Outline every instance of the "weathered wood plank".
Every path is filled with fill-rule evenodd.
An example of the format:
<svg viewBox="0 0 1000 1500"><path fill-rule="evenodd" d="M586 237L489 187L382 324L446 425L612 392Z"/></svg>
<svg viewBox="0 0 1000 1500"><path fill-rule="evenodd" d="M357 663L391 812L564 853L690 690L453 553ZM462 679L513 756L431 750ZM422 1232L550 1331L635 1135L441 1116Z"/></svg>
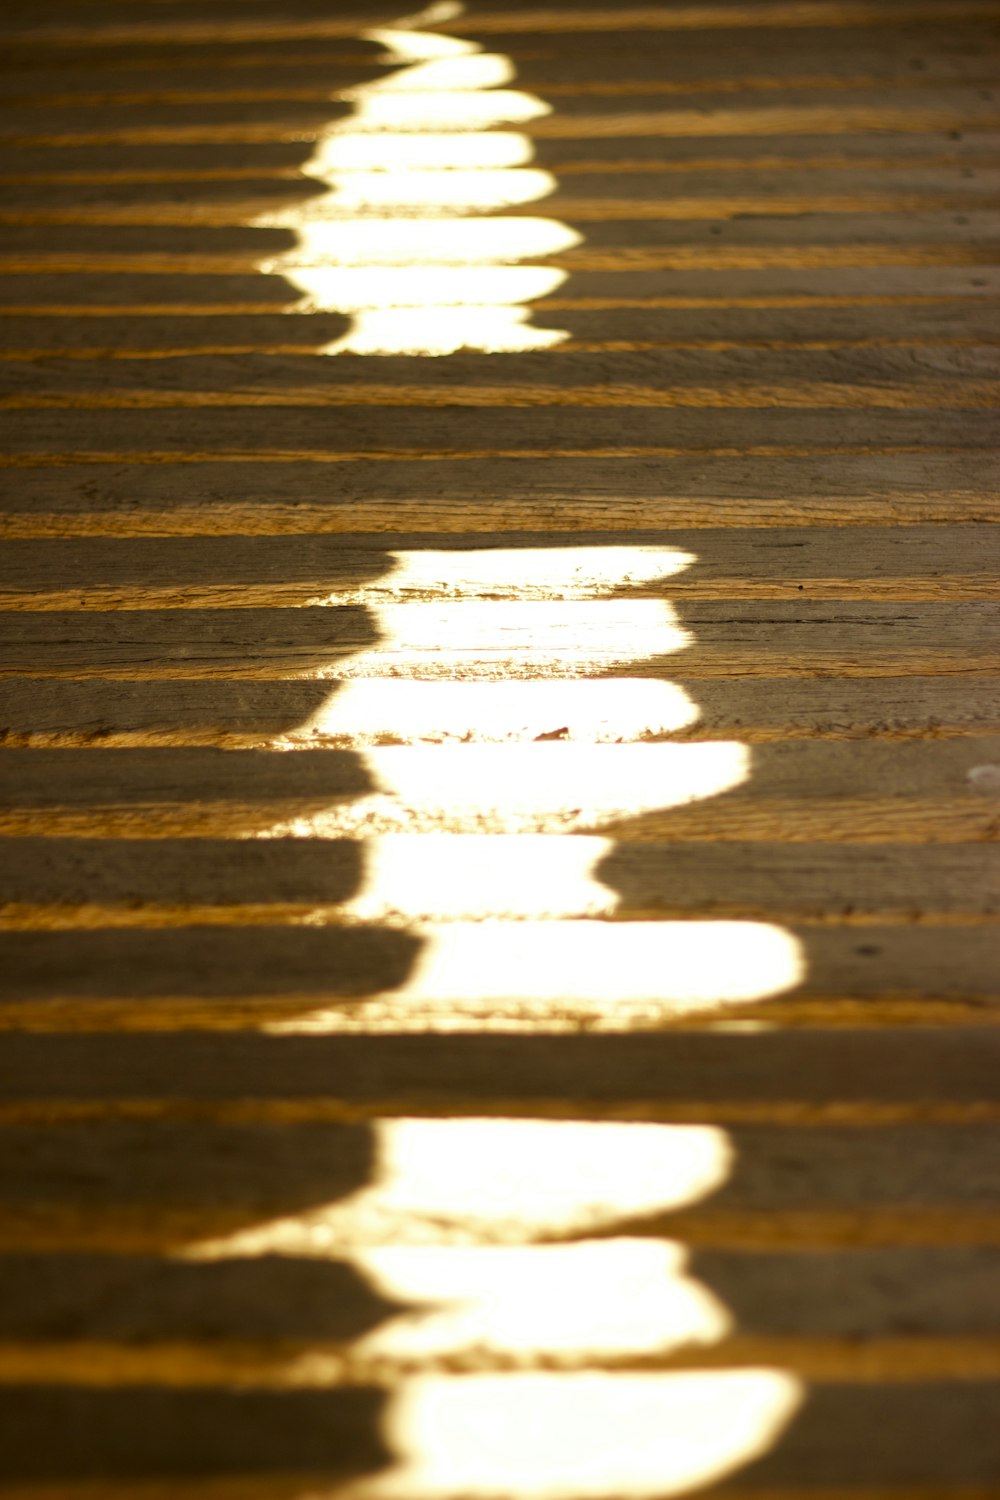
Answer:
<svg viewBox="0 0 1000 1500"><path fill-rule="evenodd" d="M320 353L278 356L250 354L118 360L66 360L53 356L36 362L0 360L3 408L301 406L506 406L666 407L973 408L994 405L1000 392L1000 347L988 344L820 350L754 348L613 350L606 353L510 354L498 370L495 354L453 353L447 361L388 355L373 359L346 354L334 360Z"/></svg>
<svg viewBox="0 0 1000 1500"><path fill-rule="evenodd" d="M6 745L69 746L224 745L236 748L263 746L274 740L346 747L415 742L514 743L555 735L571 741L615 743L668 736L681 739L736 738L752 743L785 739L933 739L1000 734L1000 679L921 676L916 677L777 679L670 679L674 689L649 692L648 679L527 680L518 683L370 680L354 684L331 679L323 685L335 712L317 717L317 689L309 681L235 682L222 679L139 682L90 679L82 682L32 677L4 681L1 731Z"/></svg>
<svg viewBox="0 0 1000 1500"><path fill-rule="evenodd" d="M69 1357L74 1339L120 1340L122 1345L199 1335L214 1342L225 1336L322 1342L355 1336L364 1317L387 1317L391 1312L373 1292L365 1299L349 1259L268 1254L201 1261L148 1256L53 1253L34 1256L5 1253L0 1261L0 1331L5 1339L60 1340L59 1351ZM810 1253L749 1251L698 1249L690 1269L710 1284L735 1315L740 1338L778 1338L801 1333L797 1318L805 1314L812 1337L867 1339L904 1336L909 1339L988 1335L1000 1331L1000 1252L994 1248L898 1248Z"/></svg>
<svg viewBox="0 0 1000 1500"><path fill-rule="evenodd" d="M169 464L66 465L58 468L0 469L1 528L7 536L181 536L425 531L435 533L625 530L685 527L821 525L976 522L1000 520L995 481L996 453L859 455L843 454L729 459L702 455L665 459L650 452L629 462L592 454L575 458L473 460L461 458L329 466L295 460L267 465L239 461L184 465L181 491L176 468Z"/></svg>
<svg viewBox="0 0 1000 1500"><path fill-rule="evenodd" d="M986 81L997 41L991 24L968 20L956 27L899 26L887 34L876 28L797 33L794 47L775 48L768 32L690 32L665 39L646 33L639 49L633 36L561 37L558 44L540 35L525 50L505 39L501 47L516 64L519 83L535 92L556 97L587 89L610 93L648 88L672 93L707 92L724 85L731 92L767 92L808 82L824 87L871 88L877 83L913 88L945 82ZM202 90L221 83L231 88L330 87L377 78L385 73L385 50L359 38L332 49L320 43L304 51L273 45L267 53L202 43L197 49L171 50L170 43L151 49L134 44L125 54L88 49L84 61L72 51L47 50L31 59L32 66L0 73L0 94L6 99L84 91L110 96L109 103L124 94Z"/></svg>
<svg viewBox="0 0 1000 1500"><path fill-rule="evenodd" d="M938 132L883 136L871 132L836 136L804 134L760 137L672 137L668 152L659 136L649 135L602 139L535 141L533 161L558 176L615 170L625 182L646 171L678 173L695 184L703 173L746 170L782 174L787 170L834 169L882 170L890 184L896 172L914 168L961 167L967 170L995 170L1000 152L997 132L979 130L963 133L960 146ZM8 144L4 154L4 172L123 171L141 177L166 172L180 173L184 181L206 172L259 177L274 173L298 181L310 148L300 142L265 140L252 142L156 143L61 146Z"/></svg>
<svg viewBox="0 0 1000 1500"><path fill-rule="evenodd" d="M645 840L745 840L954 843L996 838L997 800L992 771L995 744L979 737L935 742L764 742L749 755L740 745L494 745L373 748L363 757L341 750L283 752L195 749L5 750L0 757L4 802L0 831L8 835L40 834L127 837L369 835L384 832L592 832Z"/></svg>
<svg viewBox="0 0 1000 1500"><path fill-rule="evenodd" d="M651 353L668 360L672 355L731 354L737 360L778 350L792 354L821 353L850 359L864 351L887 351L890 361L950 359L962 360L964 350L994 350L1000 342L1000 309L994 303L953 301L853 307L691 308L684 307L536 308L531 316L539 324L557 324L567 338L549 349L543 368L571 356ZM27 314L6 306L10 322L2 358L46 360L36 375L60 369L54 361L83 358L114 361L239 355L255 361L264 356L312 356L343 338L346 318L336 313L200 313L190 307L174 316L167 311L126 315L56 301L51 312L36 304ZM495 379L519 367L520 356L508 355L490 371ZM354 356L324 354L323 364L355 366ZM454 354L449 362L470 356Z"/></svg>
<svg viewBox="0 0 1000 1500"><path fill-rule="evenodd" d="M792 600L685 601L682 621L656 599L615 598L580 600L450 600L382 606L308 604L290 609L225 608L10 611L0 621L6 651L0 675L137 678L220 677L249 680L298 676L314 680L380 677L495 679L627 675L664 681L679 671L686 676L889 676L955 673L991 676L1000 671L1000 634L994 606L986 601L898 603L811 600L792 596Z"/></svg>
<svg viewBox="0 0 1000 1500"><path fill-rule="evenodd" d="M804 1103L885 1106L890 1115L893 1105L961 1105L996 1101L1000 1029L926 1028L901 1031L677 1032L658 1034L523 1036L457 1033L441 1036L122 1035L111 1049L103 1036L8 1035L0 1059L0 1093L9 1102L184 1101L212 1106L241 1101L327 1103L369 1118L387 1113L448 1114L457 1117L539 1116L593 1119L613 1117L656 1120L660 1111L695 1105L700 1123L713 1120L713 1107Z"/></svg>
<svg viewBox="0 0 1000 1500"><path fill-rule="evenodd" d="M969 923L1000 917L1000 849L985 846L929 846L915 865L911 849L894 846L723 844L614 845L580 836L567 848L560 837L447 835L366 840L164 841L25 839L0 843L0 922L4 926L183 925L188 922L304 920L322 908L331 919L434 919L616 916L630 919L677 916L863 924L891 920Z"/></svg>
<svg viewBox="0 0 1000 1500"><path fill-rule="evenodd" d="M229 1500L248 1493L255 1500L290 1500L304 1491L381 1476L392 1461L380 1435L389 1396L377 1385L318 1390L235 1391L219 1386L184 1391L161 1386L115 1391L51 1384L2 1395L13 1500L141 1495L144 1500L179 1494L187 1500ZM970 1492L994 1500L996 1384L971 1380L958 1387L941 1381L924 1387L819 1385L777 1449L738 1473L712 1495L731 1497L789 1493L843 1500L906 1486L925 1500L963 1500ZM502 1457L512 1444L518 1452L540 1420L546 1433L559 1433L571 1407L565 1377L526 1374L476 1377L436 1376L421 1387L445 1424L476 1411L489 1436L459 1471L467 1494L497 1483ZM669 1375L621 1375L594 1376L590 1398L591 1427L620 1452L639 1415L665 1439L653 1447L649 1469L690 1417L691 1393L674 1392ZM575 1494L596 1446L550 1440L544 1450L555 1496ZM421 1423L427 1466L445 1461ZM68 1434L60 1457L44 1439L53 1429ZM492 1438L490 1415L502 1417L503 1435ZM828 1459L830 1429L843 1437ZM715 1393L708 1387L701 1400L711 1402Z"/></svg>
<svg viewBox="0 0 1000 1500"><path fill-rule="evenodd" d="M656 599L847 598L928 600L993 598L998 590L993 563L994 527L972 526L738 529L632 533L626 546L618 533L513 535L507 548L483 534L316 537L8 540L0 560L0 610L45 611L286 606L380 604L442 600L586 600L609 595Z"/></svg>
<svg viewBox="0 0 1000 1500"><path fill-rule="evenodd" d="M335 414L308 408L281 408L270 413L266 423L251 422L238 410L127 411L112 414L20 412L0 417L0 437L6 464L56 459L62 463L86 461L108 464L127 462L205 462L205 455L231 461L338 463L379 455L424 463L449 452L459 458L499 458L520 453L537 458L583 454L622 458L702 452L722 456L848 451L991 450L998 443L995 416L971 410L960 417L936 410L803 412L776 406L763 411L674 409L669 412L630 408L589 408L585 411L509 410L502 405L481 408L472 427L467 414L435 408L400 408L389 425L377 408L339 408Z"/></svg>
<svg viewBox="0 0 1000 1500"><path fill-rule="evenodd" d="M666 11L660 6L634 6L622 11L575 5L568 9L552 5L531 15L531 28L526 30L524 14L498 6L476 15L474 24L462 29L477 38L498 35L533 38L541 34L608 33L738 30L838 29L844 27L890 27L918 23L991 20L994 13L989 0L914 0L891 9L863 0L784 5L777 0L765 10L759 5L700 4ZM202 11L180 7L167 19L137 24L126 7L87 25L57 24L10 28L11 44L24 47L133 45L268 42L353 38L364 29L366 7L356 2L353 16L341 18L295 16L283 21L237 16L204 21Z"/></svg>

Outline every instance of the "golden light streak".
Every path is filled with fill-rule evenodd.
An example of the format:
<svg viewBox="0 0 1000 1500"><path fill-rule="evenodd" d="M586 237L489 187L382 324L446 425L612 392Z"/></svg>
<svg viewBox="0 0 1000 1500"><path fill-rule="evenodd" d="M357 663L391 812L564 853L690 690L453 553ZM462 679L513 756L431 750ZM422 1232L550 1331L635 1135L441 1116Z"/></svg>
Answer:
<svg viewBox="0 0 1000 1500"><path fill-rule="evenodd" d="M372 1184L318 1207L197 1243L185 1253L195 1258L274 1252L323 1256L384 1246L441 1245L531 1245L539 1241L603 1234L620 1222L651 1219L697 1202L718 1190L728 1178L734 1155L727 1131L714 1125L494 1118L403 1118L373 1119L374 1163Z"/></svg>
<svg viewBox="0 0 1000 1500"><path fill-rule="evenodd" d="M562 253L581 243L579 235L557 220L533 217L499 218L494 211L542 199L556 189L552 174L525 166L534 154L528 137L496 127L537 120L550 108L535 96L505 87L515 76L512 60L467 41L419 29L431 15L453 15L433 7L410 25L371 29L364 37L385 47L400 69L345 92L354 113L325 130L304 170L332 191L302 208L258 216L255 225L296 229L298 247L259 268L281 274L315 306L354 314L349 333L325 346L323 353L444 355L464 348L496 353L548 348L567 337L562 331L531 328L525 303L555 291L565 278L563 269L516 265L525 258ZM484 213L492 217L463 222L463 216Z"/></svg>
<svg viewBox="0 0 1000 1500"><path fill-rule="evenodd" d="M430 742L528 742L544 738L619 743L670 733L696 723L699 711L685 690L677 684L637 678L618 678L606 680L450 681L363 678L346 682L289 735L290 740L377 742L424 740Z"/></svg>
<svg viewBox="0 0 1000 1500"><path fill-rule="evenodd" d="M361 1356L402 1359L429 1358L464 1351L549 1358L574 1354L589 1357L663 1354L691 1344L714 1344L732 1331L732 1319L722 1304L704 1286L685 1275L687 1255L679 1244L651 1239L610 1239L561 1244L526 1246L386 1246L358 1253L354 1262L381 1295L413 1310L383 1324L356 1343L352 1352Z"/></svg>
<svg viewBox="0 0 1000 1500"><path fill-rule="evenodd" d="M401 1457L397 1466L352 1491L381 1500L517 1495L525 1500L588 1500L606 1496L651 1497L671 1496L721 1477L769 1449L804 1399L802 1381L784 1372L761 1369L701 1373L622 1375L586 1374L425 1377L403 1382L392 1395L384 1424L386 1438Z"/></svg>
<svg viewBox="0 0 1000 1500"><path fill-rule="evenodd" d="M298 223L299 246L284 256L258 267L263 272L280 271L283 276L309 266L357 266L365 269L386 266L420 266L503 265L530 256L550 256L580 244L580 236L555 220L525 216L468 220L458 217L415 216L399 219L379 215L366 219ZM264 216L254 221L257 226L294 223L290 215Z"/></svg>

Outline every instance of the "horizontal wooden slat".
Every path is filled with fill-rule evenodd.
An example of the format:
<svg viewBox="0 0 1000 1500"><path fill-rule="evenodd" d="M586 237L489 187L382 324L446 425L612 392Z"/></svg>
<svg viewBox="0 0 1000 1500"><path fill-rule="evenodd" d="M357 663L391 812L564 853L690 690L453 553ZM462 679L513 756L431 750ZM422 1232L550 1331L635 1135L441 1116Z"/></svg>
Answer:
<svg viewBox="0 0 1000 1500"><path fill-rule="evenodd" d="M587 600L604 595L671 600L777 598L903 600L990 599L998 592L991 560L994 527L972 526L741 529L632 533L631 545L623 545L619 533L512 535L513 547L483 546L479 535L308 537L8 540L0 560L0 607L4 610L137 610L363 604L372 607L405 601L462 600Z"/></svg>
<svg viewBox="0 0 1000 1500"><path fill-rule="evenodd" d="M429 371L419 357L389 356L371 359L347 355L334 359L304 349L300 355L245 354L120 360L0 361L5 390L0 407L101 409L272 406L508 407L667 408L971 409L994 406L1000 391L1000 347L970 343L958 346L838 349L753 348L612 350L606 353L511 354L498 370L495 356L456 352Z"/></svg>
<svg viewBox="0 0 1000 1500"><path fill-rule="evenodd" d="M4 681L2 731L7 745L67 746L220 745L245 749L275 740L356 747L397 742L515 743L553 736L579 742L615 742L669 736L680 739L735 738L752 743L785 739L932 739L1000 734L1000 679L921 675L917 677L688 680L671 676L671 688L650 695L647 681L632 679L535 680L516 683L368 680L356 686L333 679L324 683L324 695L335 693L336 712L326 723L316 717L317 689L309 681L232 682L224 679L155 681L70 680L30 677Z"/></svg>
<svg viewBox="0 0 1000 1500"><path fill-rule="evenodd" d="M314 1101L370 1118L386 1112L386 1100L398 1101L391 1112L484 1116L657 1119L659 1113L694 1106L698 1122L711 1122L715 1106L731 1108L728 1118L767 1105L873 1105L874 1114L900 1106L995 1104L1000 1030L926 1028L903 1031L827 1031L505 1036L454 1033L444 1036L288 1036L122 1035L110 1049L104 1036L7 1036L0 1061L0 1095L13 1106L31 1103L139 1101L155 1114L159 1099L215 1106L227 1102Z"/></svg>
<svg viewBox="0 0 1000 1500"><path fill-rule="evenodd" d="M223 1497L247 1493L255 1500L287 1500L308 1490L350 1481L391 1464L380 1434L388 1397L380 1386L296 1391L228 1391L222 1386L186 1391L153 1386L116 1392L53 1385L3 1395L7 1462L15 1498L57 1495L69 1471L103 1480L89 1494L103 1500L123 1483L144 1500L169 1494ZM915 1500L993 1500L996 1384L971 1382L963 1386L843 1388L835 1384L817 1389L777 1450L743 1469L716 1494L732 1496L822 1495L825 1500L871 1499L881 1490L908 1486ZM485 1429L478 1464L467 1458L461 1471L470 1492L480 1473L493 1479L506 1444L525 1441L540 1419L547 1434L558 1434L572 1399L558 1375L434 1378L423 1389L443 1421L457 1421L473 1407ZM666 1425L666 1434L684 1428L692 1393L673 1392L670 1375L596 1376L586 1406L592 1426L620 1446L641 1419ZM549 1437L544 1450L554 1495L577 1493L582 1461L594 1448ZM61 1461L42 1438L54 1429L67 1434ZM825 1439L832 1426L845 1440L827 1461ZM438 1452L425 1420L415 1428L435 1461ZM215 1483L189 1478L194 1464ZM60 1491L69 1500L84 1492L71 1486ZM489 1420L502 1415L503 1438ZM711 1385L698 1403L712 1404Z"/></svg>
<svg viewBox="0 0 1000 1500"><path fill-rule="evenodd" d="M472 428L467 413L402 407L389 425L379 411L346 407L334 417L306 408L283 408L270 414L266 423L250 422L240 411L127 412L112 415L21 413L0 418L0 435L7 453L5 461L73 463L77 455L102 463L148 461L198 462L204 453L222 461L244 458L268 462L338 462L378 455L426 463L444 455L497 458L520 452L538 458L578 453L627 458L699 451L707 454L858 451L942 449L946 451L995 448L998 439L995 417L975 411L960 417L934 411L802 412L788 410L705 412L678 408L667 417L659 411L597 408L574 414L484 406Z"/></svg>
<svg viewBox="0 0 1000 1500"><path fill-rule="evenodd" d="M587 31L512 35L484 43L489 51L501 48L516 64L519 81L533 88L608 80L612 60L615 79L669 81L682 84L726 77L750 87L756 78L793 78L809 72L850 82L859 76L902 76L914 83L941 78L979 76L996 40L989 18L964 17L959 27L945 19L899 20L890 28L856 25L796 30L793 47L776 47L773 33L767 27L675 31L663 37L654 31L595 34ZM273 83L278 76L342 77L346 70L384 66L385 49L356 37L345 43L328 45L320 39L307 48L272 41L266 49L238 44L201 41L191 46L164 41L152 46L134 40L127 49L90 46L83 51L49 46L34 54L24 50L14 57L44 87L141 87L149 82L188 79L203 84L218 73L235 84L247 77ZM4 79L11 91L25 83L16 73ZM947 49L937 45L947 25Z"/></svg>
<svg viewBox="0 0 1000 1500"><path fill-rule="evenodd" d="M963 132L960 144L935 132L911 132L889 136L864 132L833 137L802 132L766 137L673 137L668 152L658 135L603 138L535 140L532 161L560 178L578 173L621 171L622 183L647 170L678 175L695 185L703 173L746 170L782 174L785 170L835 169L880 170L891 184L896 172L919 168L964 167L971 171L995 169L1000 158L1000 144L995 130ZM202 173L235 171L249 178L277 174L299 179L311 145L294 140L265 140L252 142L226 141L192 144L163 142L56 145L7 144L3 165L5 173L70 170L113 171L156 175L160 172Z"/></svg>
<svg viewBox="0 0 1000 1500"><path fill-rule="evenodd" d="M87 926L280 921L319 917L374 920L497 917L701 917L859 924L887 921L975 923L1000 917L1000 849L983 846L931 846L915 865L911 849L892 846L647 844L615 848L603 839L575 839L569 848L552 836L450 836L373 840L170 841L12 840L0 845L0 925Z"/></svg>
<svg viewBox="0 0 1000 1500"><path fill-rule="evenodd" d="M337 750L288 753L191 749L2 751L0 766L6 808L0 816L0 831L7 835L50 834L127 837L236 836L316 833L335 836L389 832L602 832L646 840L759 840L958 843L995 836L996 797L989 771L995 751L992 740L976 738L935 743L766 743L754 748L751 767L740 745L577 746L553 744L371 749L363 757ZM737 784L749 769L753 773L745 789ZM719 789L736 781L737 788L720 797Z"/></svg>
<svg viewBox="0 0 1000 1500"><path fill-rule="evenodd" d="M428 923L408 927L211 924L211 912L195 910L195 922L186 927L134 927L54 928L0 933L5 968L0 1023L4 1032L129 1034L277 1032L319 1034L448 1033L460 1027L481 1033L567 1035L584 1026L608 1035L635 1032L659 1034L686 1028L710 1035L714 1021L809 1031L910 1034L931 1024L991 1036L998 1030L994 930L901 926L777 928L745 921L660 922L552 921L544 891L538 903L541 920Z"/></svg>
<svg viewBox="0 0 1000 1500"><path fill-rule="evenodd" d="M941 116L961 118L956 128L995 128L998 114L989 96L990 68L985 62L979 77L939 79L933 87L905 72L886 90L877 78L856 77L848 92L842 78L795 74L744 89L737 78L709 79L677 88L656 81L580 83L536 76L534 83L516 75L484 96L466 82L464 127L470 118L479 129L508 125L546 137L574 134L577 120L583 120L583 135L698 136L789 133L843 133L890 128L897 118L934 131ZM209 129L247 124L259 133L271 123L279 139L295 123L307 130L348 114L355 130L454 128L454 115L447 115L449 90L415 78L423 87L385 89L385 69L372 68L361 81L331 70L325 82L282 85L276 76L254 88L231 78L211 86L114 94L82 92L50 95L43 91L6 100L0 110L0 136L44 130L47 137L92 126L113 132L190 126ZM524 110L525 88L532 89L529 98L545 97L548 84L556 111ZM632 129L614 129L617 117L628 119ZM413 95L421 98L420 117L413 115ZM499 54L501 71L512 70L507 56ZM476 105L488 105L482 125ZM835 124L838 110L844 118L840 131ZM497 54L486 54L487 68ZM406 74L389 74L404 83Z"/></svg>
<svg viewBox="0 0 1000 1500"><path fill-rule="evenodd" d="M621 674L665 680L681 669L686 676L728 677L734 674L789 677L818 675L881 676L950 672L991 676L1000 671L1000 643L993 606L986 601L884 604L797 599L733 603L690 600L678 622L656 599L447 601L385 606L372 612L362 605L310 604L291 609L155 610L10 611L1 622L6 654L0 675L128 678L225 677L233 679L398 677L481 680ZM836 593L835 582L819 593Z"/></svg>
<svg viewBox="0 0 1000 1500"><path fill-rule="evenodd" d="M236 1329L246 1338L331 1342L354 1334L363 1314L388 1315L376 1294L364 1299L348 1258L265 1255L203 1260L70 1253L33 1256L6 1253L0 1265L0 1319L9 1369L13 1352L18 1346L27 1365L32 1347L41 1361L49 1350L66 1360L87 1350L86 1340L106 1340L105 1352L135 1350L146 1340L174 1340L200 1333L217 1341ZM737 1315L740 1338L787 1340L790 1353L800 1310L807 1306L812 1339L857 1340L895 1341L917 1353L925 1340L932 1349L945 1340L995 1335L1000 1325L998 1250L991 1248L880 1249L802 1254L700 1249L692 1267ZM12 1346L9 1341L30 1339L40 1342Z"/></svg>
<svg viewBox="0 0 1000 1500"><path fill-rule="evenodd" d="M668 459L646 450L640 463L600 456L600 449L585 456L495 459L488 465L466 458L342 466L335 470L295 455L285 463L220 462L184 465L182 488L174 464L130 464L123 460L98 472L92 464L0 469L0 495L5 503L0 528L9 537L266 535L377 532L563 531L718 526L786 527L793 514L796 525L883 525L898 521L949 524L1000 520L995 481L996 453L853 454L840 450L836 455L718 458L703 453Z"/></svg>
<svg viewBox="0 0 1000 1500"><path fill-rule="evenodd" d="M985 305L986 312L995 311L1000 275L990 268L884 267L870 265L857 267L742 270L677 270L666 284L662 275L636 269L589 273L577 269L564 297L550 296L532 305L537 315L576 310L606 310L614 308L685 310L867 308L951 305L953 314ZM372 304L372 287L350 290L342 273L328 295L304 297L282 275L259 272L254 264L243 264L239 274L228 274L215 263L208 271L191 268L190 257L160 258L152 267L125 256L108 268L77 266L66 279L72 260L42 265L37 248L32 260L17 271L6 265L4 314L39 316L40 307L53 316L151 312L181 316L236 313L319 312L348 314ZM401 280L386 289L388 300L400 305L419 305L421 298Z"/></svg>
<svg viewBox="0 0 1000 1500"><path fill-rule="evenodd" d="M532 13L531 33L553 33L731 29L867 26L890 26L918 22L990 19L994 13L988 0L913 0L890 11L867 0L812 0L806 4L791 4L776 0L769 5L696 4L666 11L659 5L612 10L586 7L548 8ZM160 23L93 26L49 25L10 31L12 44L32 47L130 45L296 40L355 37L370 21L356 11L352 17L260 22L240 17L232 21L174 20L168 27ZM483 36L522 32L526 26L524 14L500 9L476 14L473 34Z"/></svg>

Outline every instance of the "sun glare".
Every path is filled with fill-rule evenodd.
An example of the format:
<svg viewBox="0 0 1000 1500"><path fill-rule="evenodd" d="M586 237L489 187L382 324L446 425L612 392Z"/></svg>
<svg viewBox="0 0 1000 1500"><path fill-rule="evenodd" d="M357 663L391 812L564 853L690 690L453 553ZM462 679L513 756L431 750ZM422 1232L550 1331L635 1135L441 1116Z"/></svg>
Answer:
<svg viewBox="0 0 1000 1500"><path fill-rule="evenodd" d="M321 352L423 356L446 355L462 349L499 353L548 348L567 337L562 331L532 328L526 304L555 290L565 277L558 268L517 263L558 253L579 244L581 236L556 219L497 213L543 199L556 189L552 174L530 166L534 153L529 137L508 128L549 114L549 106L531 94L509 87L516 74L511 58L454 37L400 25L366 31L364 37L384 47L392 72L335 96L351 106L351 115L328 126L303 171L330 190L298 208L262 215L253 221L258 227L287 227L297 231L297 247L261 264L260 270L280 275L303 294L299 307L352 313L352 329Z"/></svg>
<svg viewBox="0 0 1000 1500"><path fill-rule="evenodd" d="M384 1358L407 1359L454 1355L472 1347L496 1355L574 1358L647 1355L716 1342L730 1331L732 1319L721 1302L686 1273L686 1255L681 1246L664 1240L616 1238L523 1246L388 1246L358 1253L355 1263L379 1294L412 1310L381 1325L358 1344L362 1353Z"/></svg>
<svg viewBox="0 0 1000 1500"><path fill-rule="evenodd" d="M402 1383L393 1394L383 1428L390 1445L401 1456L398 1465L362 1487L362 1493L390 1497L453 1497L515 1495L530 1500L579 1500L583 1497L663 1497L718 1479L769 1448L802 1401L800 1382L782 1371L752 1370L674 1374L522 1374L491 1376L423 1377Z"/></svg>

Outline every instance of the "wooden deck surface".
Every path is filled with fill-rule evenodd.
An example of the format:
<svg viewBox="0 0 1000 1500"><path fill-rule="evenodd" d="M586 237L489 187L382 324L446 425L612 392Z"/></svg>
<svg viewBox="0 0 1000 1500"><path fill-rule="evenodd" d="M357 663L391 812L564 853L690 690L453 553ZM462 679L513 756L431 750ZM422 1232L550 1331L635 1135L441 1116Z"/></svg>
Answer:
<svg viewBox="0 0 1000 1500"><path fill-rule="evenodd" d="M599 0L470 0L405 18L368 0L8 1L1 83L0 589L0 1496L20 1500L1000 1500L1000 266L1000 10L994 0L674 0L614 8Z"/></svg>

